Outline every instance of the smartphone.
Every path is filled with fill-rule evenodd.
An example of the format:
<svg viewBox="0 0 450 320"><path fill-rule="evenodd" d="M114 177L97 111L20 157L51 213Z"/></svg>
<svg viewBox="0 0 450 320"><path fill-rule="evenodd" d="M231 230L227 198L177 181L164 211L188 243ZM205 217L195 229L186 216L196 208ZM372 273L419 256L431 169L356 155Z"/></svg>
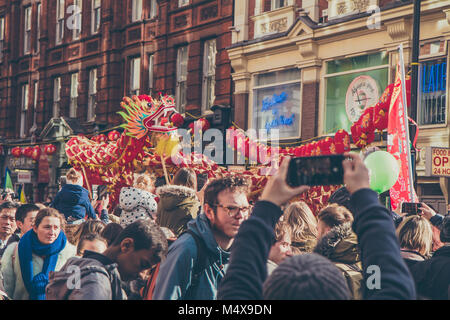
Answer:
<svg viewBox="0 0 450 320"><path fill-rule="evenodd" d="M403 204L402 202L402 213L407 213L406 216L416 215L421 212L419 210L419 209L421 206L421 204L419 203L404 202Z"/></svg>
<svg viewBox="0 0 450 320"><path fill-rule="evenodd" d="M338 185L343 184L343 176L344 172L342 163L345 158L341 153L337 155L316 156L308 157L300 157L292 158L289 164L287 180L288 185L295 187L302 185L312 186L325 185Z"/></svg>

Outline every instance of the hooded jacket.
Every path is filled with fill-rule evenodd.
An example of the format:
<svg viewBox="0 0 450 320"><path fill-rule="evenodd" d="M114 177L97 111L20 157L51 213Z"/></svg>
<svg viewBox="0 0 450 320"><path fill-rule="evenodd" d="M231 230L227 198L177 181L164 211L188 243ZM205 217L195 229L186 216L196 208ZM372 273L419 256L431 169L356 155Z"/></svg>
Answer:
<svg viewBox="0 0 450 320"><path fill-rule="evenodd" d="M219 247L213 235L209 221L203 212L194 220L188 223L188 229L191 230L203 240L207 251L204 255L207 260L205 269L200 275L197 282L197 286L191 287L193 279L193 270L195 263L198 263L197 259L198 249L194 239L190 234L184 233L170 246L166 260L162 263L157 278L153 296L153 300L215 300L217 296L217 289L220 282L224 276L228 266L228 262L230 253Z"/></svg>
<svg viewBox="0 0 450 320"><path fill-rule="evenodd" d="M65 184L62 188L57 194L54 199L50 206L56 209L61 213L68 219L70 217L74 218L75 220L84 219L87 214L90 218L95 219L97 218L95 211L89 199L88 192L86 189L81 186L72 184Z"/></svg>
<svg viewBox="0 0 450 320"><path fill-rule="evenodd" d="M358 245L357 235L352 231L351 223L344 223L344 224L334 227L319 240L314 250L314 252L327 258L334 263L342 271L354 299L362 300L362 292L361 285L363 278L362 271L362 267Z"/></svg>
<svg viewBox="0 0 450 320"><path fill-rule="evenodd" d="M19 258L19 254L17 250L18 243L8 246L1 260L1 272L4 278L4 288L9 297L15 300L29 300L29 294L26 288L23 280ZM69 259L70 258L75 256L76 252L76 247L67 242L65 248L59 252L55 270L60 270ZM43 269L44 259L41 257L33 253L32 255L33 267L33 275L38 274Z"/></svg>
<svg viewBox="0 0 450 320"><path fill-rule="evenodd" d="M76 257L70 258L60 271L52 273L49 278L49 283L46 288L46 300L125 300L126 296L121 286L121 279L116 264L107 257L101 254L87 250L82 258Z"/></svg>
<svg viewBox="0 0 450 320"><path fill-rule="evenodd" d="M154 219L154 215L157 210L157 204L155 200L155 195L147 191L140 189L132 187L123 187L120 192L119 201L120 207L122 210L120 217L120 223L124 228L138 219Z"/></svg>
<svg viewBox="0 0 450 320"><path fill-rule="evenodd" d="M196 218L200 208L200 203L194 190L185 186L171 185L159 187L156 192L160 199L158 204L157 215L157 223L162 227L168 228L174 232L176 236L178 236L187 229L188 222Z"/></svg>

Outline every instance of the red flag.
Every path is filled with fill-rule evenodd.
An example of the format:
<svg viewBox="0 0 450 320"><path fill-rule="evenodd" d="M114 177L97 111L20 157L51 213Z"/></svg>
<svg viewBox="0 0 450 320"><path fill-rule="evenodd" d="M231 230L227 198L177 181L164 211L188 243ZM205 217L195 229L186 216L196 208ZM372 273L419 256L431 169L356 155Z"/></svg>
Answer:
<svg viewBox="0 0 450 320"><path fill-rule="evenodd" d="M388 136L387 149L397 160L400 169L400 173L397 181L390 190L391 205L394 211L399 206L401 202L417 202L418 199L413 188L413 182L411 164L410 148L408 126L408 118L404 98L404 86L402 80L400 66L397 67L396 77L389 111L388 130Z"/></svg>

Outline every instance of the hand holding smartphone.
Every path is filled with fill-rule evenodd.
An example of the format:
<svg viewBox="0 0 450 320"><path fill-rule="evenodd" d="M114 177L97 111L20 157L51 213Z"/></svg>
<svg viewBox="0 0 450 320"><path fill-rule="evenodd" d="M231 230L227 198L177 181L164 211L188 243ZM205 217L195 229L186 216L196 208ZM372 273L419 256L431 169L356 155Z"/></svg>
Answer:
<svg viewBox="0 0 450 320"><path fill-rule="evenodd" d="M295 187L303 185L307 186L330 185L338 185L343 184L343 176L344 172L343 167L343 163L345 156L341 154L335 155L318 156L306 157L302 157L292 158L289 164L287 178L287 182L291 187Z"/></svg>
<svg viewBox="0 0 450 320"><path fill-rule="evenodd" d="M406 216L417 215L420 213L421 213L419 209L421 208L421 203L403 202L402 205L402 213L406 213L405 217Z"/></svg>

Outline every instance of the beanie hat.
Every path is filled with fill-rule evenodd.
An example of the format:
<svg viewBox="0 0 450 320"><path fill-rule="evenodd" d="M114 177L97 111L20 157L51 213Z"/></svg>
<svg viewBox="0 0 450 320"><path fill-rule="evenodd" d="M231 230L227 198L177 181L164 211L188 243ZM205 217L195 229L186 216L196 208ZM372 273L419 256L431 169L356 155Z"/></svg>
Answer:
<svg viewBox="0 0 450 320"><path fill-rule="evenodd" d="M450 242L450 216L445 216L442 223L440 227L440 238L441 242Z"/></svg>
<svg viewBox="0 0 450 320"><path fill-rule="evenodd" d="M266 280L263 285L263 298L269 300L346 300L350 299L350 293L345 279L342 273L331 261L324 257L317 254L307 254L295 255L284 260L272 273Z"/></svg>

